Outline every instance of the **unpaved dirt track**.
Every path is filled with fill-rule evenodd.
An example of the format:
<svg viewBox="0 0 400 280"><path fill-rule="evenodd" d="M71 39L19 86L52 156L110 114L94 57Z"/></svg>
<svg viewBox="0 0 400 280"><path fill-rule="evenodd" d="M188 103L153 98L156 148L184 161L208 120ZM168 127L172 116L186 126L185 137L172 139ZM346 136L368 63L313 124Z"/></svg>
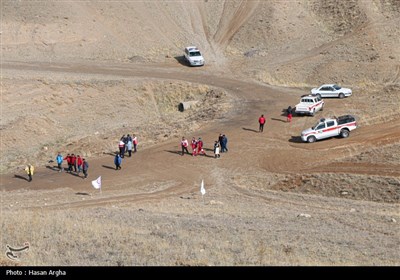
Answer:
<svg viewBox="0 0 400 280"><path fill-rule="evenodd" d="M123 185L141 178L140 183L144 184L153 181L176 181L176 185L151 193L137 193L130 195L120 195L83 202L61 203L50 207L77 207L92 206L119 201L130 201L162 199L168 196L177 196L196 190L197 182L206 174L210 174L215 167L222 168L231 172L255 169L273 173L294 174L299 173L324 173L369 174L399 176L398 166L369 164L353 164L337 162L337 160L355 154L374 146L399 142L400 136L400 127L397 121L377 125L363 126L353 132L349 139L329 139L312 144L300 143L298 138L304 118L295 118L293 123L287 123L281 113L288 103L293 93L284 89L269 87L254 81L228 78L218 73L215 75L207 73L202 69L187 69L175 64L166 65L88 64L3 62L2 68L23 71L34 71L100 75L104 76L167 79L206 84L227 90L237 98L233 108L226 118L196 133L204 138L208 149L221 132L229 137L229 152L223 155L221 159L212 158L212 150L208 150L209 157L199 156L195 157L178 155L179 149L179 138L139 152L130 159L124 160L123 169L120 173L103 166L113 166L113 156L90 160L90 172L89 181L101 174L105 183L112 181L113 185ZM3 190L28 189L52 189L56 186L67 186L75 191L84 191L89 183L78 177L68 176L38 166L33 183L27 184L10 174L1 176ZM267 122L264 133L258 133L258 118L261 113L267 114ZM192 135L186 135L190 140Z"/></svg>
<svg viewBox="0 0 400 280"><path fill-rule="evenodd" d="M347 0L254 1L238 0L175 1L5 1L1 2L1 132L0 199L1 247L29 242L32 246L27 254L21 255L21 265L84 266L199 265L400 265L400 227L400 149L399 20L400 6L397 0ZM292 123L285 123L284 109L297 103L301 96L320 84L333 82L353 89L353 97L342 99L326 99L326 109L313 117L294 116ZM347 139L333 138L310 144L300 142L300 131L315 124L318 118L343 115L354 114L359 126ZM56 170L54 161L57 151L84 155L90 162L88 179ZM120 135L136 132L139 138L139 152L123 160L121 171L114 170L113 157ZM204 138L207 156L181 156L179 144L181 136ZM182 58L182 49L190 44L199 47L206 59L205 67L189 68ZM227 135L229 152L221 154L221 159L213 159L212 145L221 132ZM175 106L183 100L200 100L202 105L181 113ZM32 160L37 170L31 183L27 182L23 166ZM267 122L263 133L258 133L258 116L266 114ZM91 181L102 175L102 191L92 188ZM3 254L0 265L16 265ZM200 182L204 179L206 191L204 198L200 193Z"/></svg>

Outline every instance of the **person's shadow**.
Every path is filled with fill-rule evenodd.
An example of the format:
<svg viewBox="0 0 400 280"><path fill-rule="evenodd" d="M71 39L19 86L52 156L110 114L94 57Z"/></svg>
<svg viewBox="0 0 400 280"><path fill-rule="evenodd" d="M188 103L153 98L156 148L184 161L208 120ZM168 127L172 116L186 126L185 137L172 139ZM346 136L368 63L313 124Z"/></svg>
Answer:
<svg viewBox="0 0 400 280"><path fill-rule="evenodd" d="M28 178L25 177L20 175L14 174L14 177L20 179L22 179L26 181L29 181Z"/></svg>
<svg viewBox="0 0 400 280"><path fill-rule="evenodd" d="M113 167L105 165L102 165L102 167L109 169L113 169L114 171L115 167Z"/></svg>
<svg viewBox="0 0 400 280"><path fill-rule="evenodd" d="M174 150L176 151L172 150L164 150L167 152L180 155L183 153L180 151L178 151Z"/></svg>
<svg viewBox="0 0 400 280"><path fill-rule="evenodd" d="M287 122L288 121L276 118L271 118L271 120L283 122Z"/></svg>
<svg viewBox="0 0 400 280"><path fill-rule="evenodd" d="M54 166L46 165L46 169L47 168L54 171L59 171L59 170L58 166Z"/></svg>
<svg viewBox="0 0 400 280"><path fill-rule="evenodd" d="M258 133L259 131L254 129L242 127L243 130L248 131L254 132Z"/></svg>

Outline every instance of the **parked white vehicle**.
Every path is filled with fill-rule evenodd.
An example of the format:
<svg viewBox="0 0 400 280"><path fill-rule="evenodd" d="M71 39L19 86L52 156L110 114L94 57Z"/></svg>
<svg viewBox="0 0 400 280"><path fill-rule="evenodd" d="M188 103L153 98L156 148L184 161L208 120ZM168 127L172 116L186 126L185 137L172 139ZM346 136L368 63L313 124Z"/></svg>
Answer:
<svg viewBox="0 0 400 280"><path fill-rule="evenodd" d="M320 97L311 95L307 95L302 97L299 104L296 105L295 109L295 113L298 114L305 114L309 115L314 116L315 113L320 110L323 111L324 106L324 102Z"/></svg>
<svg viewBox="0 0 400 280"><path fill-rule="evenodd" d="M338 136L340 135L343 139L349 137L351 131L357 128L357 124L355 118L350 115L345 115L337 118L326 119L322 119L314 126L305 130L301 134L301 139L305 142L313 143L317 140Z"/></svg>
<svg viewBox="0 0 400 280"><path fill-rule="evenodd" d="M186 47L184 51L185 54L184 55L185 58L191 66L200 66L204 65L205 61L200 51L197 47L193 46L188 46L190 47Z"/></svg>
<svg viewBox="0 0 400 280"><path fill-rule="evenodd" d="M314 88L311 90L311 94L314 95L318 96L322 98L327 97L337 97L341 98L348 97L352 95L352 90L348 88L343 88L335 84L324 84L318 88Z"/></svg>

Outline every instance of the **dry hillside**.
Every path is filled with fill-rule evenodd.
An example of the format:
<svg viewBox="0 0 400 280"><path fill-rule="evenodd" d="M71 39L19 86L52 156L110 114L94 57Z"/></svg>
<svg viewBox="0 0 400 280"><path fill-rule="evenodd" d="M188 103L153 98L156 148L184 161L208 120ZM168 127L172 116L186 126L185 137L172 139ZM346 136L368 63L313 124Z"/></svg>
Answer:
<svg viewBox="0 0 400 280"><path fill-rule="evenodd" d="M11 265L345 265L399 265L400 230L399 226L400 178L400 2L396 0L254 1L225 0L181 1L27 1L5 0L0 2L1 30L1 108L0 129L1 247L11 244L17 247L29 241L31 249L19 255L20 263L0 256L0 264ZM288 124L282 110L298 103L299 97L322 83L336 83L353 89L353 96L343 99L326 99L325 110L314 117L296 117ZM299 142L300 131L315 124L318 118L353 113L359 125L348 139L335 138L308 144ZM81 154L90 161L89 178L83 181L81 174L59 173L54 162L57 152ZM113 156L121 136L128 133L139 135L139 150L132 158L124 158L121 171L114 171ZM204 138L207 156L180 156L179 142L182 136ZM183 60L183 48L189 45L197 45L206 59L206 66L191 68ZM213 158L213 144L221 132L227 135L229 151L217 159ZM23 169L28 162L35 164L36 172L32 182L28 183ZM257 119L262 113L267 116L266 130L259 134ZM178 104L184 101L197 101L195 106L183 112L178 112ZM90 182L102 175L103 189L101 193L92 188ZM198 187L204 178L207 194L202 198Z"/></svg>

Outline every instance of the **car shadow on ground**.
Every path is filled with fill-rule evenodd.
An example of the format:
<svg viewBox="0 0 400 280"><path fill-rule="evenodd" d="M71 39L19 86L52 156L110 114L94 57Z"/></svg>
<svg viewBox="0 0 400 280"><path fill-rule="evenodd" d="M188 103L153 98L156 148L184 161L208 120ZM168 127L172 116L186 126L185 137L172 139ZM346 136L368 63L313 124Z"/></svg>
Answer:
<svg viewBox="0 0 400 280"><path fill-rule="evenodd" d="M254 129L242 127L243 130L248 131L254 132L258 133L259 131Z"/></svg>
<svg viewBox="0 0 400 280"><path fill-rule="evenodd" d="M20 175L14 174L14 178L23 179L23 180L28 181L28 178L25 177Z"/></svg>
<svg viewBox="0 0 400 280"><path fill-rule="evenodd" d="M290 137L289 142L294 143L304 143L301 138L300 136L291 136L291 139Z"/></svg>
<svg viewBox="0 0 400 280"><path fill-rule="evenodd" d="M179 63L184 66L190 67L188 66L190 66L186 59L185 60L185 56L177 56L175 57L174 57L177 61Z"/></svg>

